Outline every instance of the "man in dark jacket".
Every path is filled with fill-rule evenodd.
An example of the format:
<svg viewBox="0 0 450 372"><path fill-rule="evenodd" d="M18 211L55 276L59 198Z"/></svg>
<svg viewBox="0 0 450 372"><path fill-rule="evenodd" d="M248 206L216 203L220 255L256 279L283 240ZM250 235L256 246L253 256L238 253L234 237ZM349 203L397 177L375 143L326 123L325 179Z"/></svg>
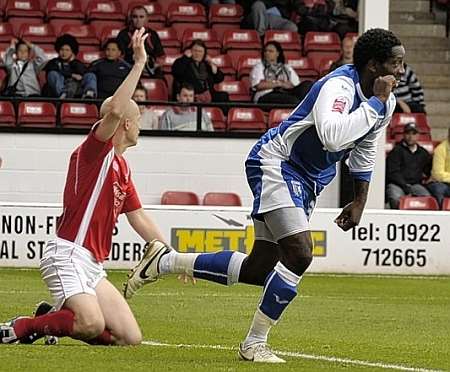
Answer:
<svg viewBox="0 0 450 372"><path fill-rule="evenodd" d="M105 53L106 57L95 61L90 66L88 74L94 74L93 78L95 79L97 87L96 96L99 98L106 98L112 96L117 89L126 77L131 69L131 65L120 58L122 54L119 43L116 39L109 39L105 44Z"/></svg>
<svg viewBox="0 0 450 372"><path fill-rule="evenodd" d="M85 98L95 98L96 83L91 76L85 76L86 68L84 64L76 58L79 47L77 40L71 35L65 34L57 38L54 49L58 52L59 56L49 61L45 67L47 73L48 93L50 97L69 98L78 97L81 95Z"/></svg>
<svg viewBox="0 0 450 372"><path fill-rule="evenodd" d="M417 144L417 136L418 132L414 123L405 124L403 140L397 144L387 157L386 166L386 179L387 187L386 189L387 199L392 209L398 209L400 197L405 195L420 196L430 196L429 192L423 183L423 179L430 176L432 161L432 156L421 146Z"/></svg>
<svg viewBox="0 0 450 372"><path fill-rule="evenodd" d="M143 73L153 78L163 78L163 74L159 60L165 53L159 37L156 31L148 27L148 13L146 9L143 5L137 5L131 10L128 22L129 26L118 33L117 39L124 53L124 57L125 61L132 65L134 64L133 55L133 51L131 43L131 38L135 30L139 29L142 27L146 28L146 31L149 35L145 42L147 57L147 63Z"/></svg>

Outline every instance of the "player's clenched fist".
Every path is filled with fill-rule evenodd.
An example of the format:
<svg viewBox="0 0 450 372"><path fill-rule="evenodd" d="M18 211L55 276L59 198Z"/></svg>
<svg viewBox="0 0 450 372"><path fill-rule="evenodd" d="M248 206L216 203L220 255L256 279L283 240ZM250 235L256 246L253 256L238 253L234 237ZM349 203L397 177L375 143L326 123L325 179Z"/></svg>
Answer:
<svg viewBox="0 0 450 372"><path fill-rule="evenodd" d="M134 55L134 59L135 63L140 63L144 64L147 60L147 56L145 48L145 41L148 36L149 35L145 33L146 31L144 27L140 29L135 31L132 37L132 44Z"/></svg>
<svg viewBox="0 0 450 372"><path fill-rule="evenodd" d="M385 102L387 101L392 90L396 87L397 83L396 78L392 75L388 75L380 77L379 77L375 79L373 89L373 94L378 97L381 101Z"/></svg>

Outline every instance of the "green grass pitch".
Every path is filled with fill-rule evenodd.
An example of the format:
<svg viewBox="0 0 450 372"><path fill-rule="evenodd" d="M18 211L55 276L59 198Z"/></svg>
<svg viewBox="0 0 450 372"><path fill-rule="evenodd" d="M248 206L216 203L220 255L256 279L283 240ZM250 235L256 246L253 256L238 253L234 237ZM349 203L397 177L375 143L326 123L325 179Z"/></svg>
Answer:
<svg viewBox="0 0 450 372"><path fill-rule="evenodd" d="M142 328L146 344L138 347L100 347L86 346L74 340L63 339L58 346L32 345L0 345L0 371L109 371L293 371L371 371L402 370L411 371L450 370L450 277L439 277L432 278L308 275L302 281L298 296L271 332L270 343L275 350L283 352L288 364L273 366L238 361L236 347L245 336L261 292L260 288L241 285L228 287L202 282L194 286L181 284L173 276L148 286L133 299L130 304ZM0 269L0 316L4 321L18 314L30 314L35 303L49 296L37 270ZM125 272L111 271L108 278L119 288L126 275Z"/></svg>

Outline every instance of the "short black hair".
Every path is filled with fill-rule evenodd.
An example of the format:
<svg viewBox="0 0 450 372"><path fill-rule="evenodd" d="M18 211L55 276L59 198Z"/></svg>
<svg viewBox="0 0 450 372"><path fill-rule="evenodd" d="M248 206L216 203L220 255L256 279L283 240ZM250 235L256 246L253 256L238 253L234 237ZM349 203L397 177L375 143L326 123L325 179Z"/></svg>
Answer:
<svg viewBox="0 0 450 372"><path fill-rule="evenodd" d="M69 34L64 34L56 39L55 44L55 49L59 54L59 50L65 45L68 45L71 49L73 53L73 54L77 55L79 50L79 45L77 39L73 36Z"/></svg>
<svg viewBox="0 0 450 372"><path fill-rule="evenodd" d="M262 50L262 56L261 58L264 62L264 55L266 47L270 45L274 46L279 54L277 58L277 63L280 63L285 64L285 58L283 49L280 43L276 41L272 40L272 41L267 42L264 46Z"/></svg>
<svg viewBox="0 0 450 372"><path fill-rule="evenodd" d="M187 49L191 49L196 45L197 45L203 48L205 53L203 59L205 59L207 55L208 50L206 45L204 41L200 39L193 39L191 43L185 50Z"/></svg>
<svg viewBox="0 0 450 372"><path fill-rule="evenodd" d="M388 58L392 57L392 48L403 44L401 42L391 31L379 28L375 28L367 31L359 37L354 47L353 58L356 69L361 72L364 67L372 59L381 63L386 62Z"/></svg>
<svg viewBox="0 0 450 372"><path fill-rule="evenodd" d="M123 53L124 52L123 47L119 42L117 38L110 38L106 40L106 41L103 45L103 50L107 50L106 49L108 45L113 43L117 45L118 49Z"/></svg>
<svg viewBox="0 0 450 372"><path fill-rule="evenodd" d="M181 83L179 91L180 93L182 89L185 89L191 91L195 91L195 89L193 85L194 84L192 84L188 82L185 81Z"/></svg>

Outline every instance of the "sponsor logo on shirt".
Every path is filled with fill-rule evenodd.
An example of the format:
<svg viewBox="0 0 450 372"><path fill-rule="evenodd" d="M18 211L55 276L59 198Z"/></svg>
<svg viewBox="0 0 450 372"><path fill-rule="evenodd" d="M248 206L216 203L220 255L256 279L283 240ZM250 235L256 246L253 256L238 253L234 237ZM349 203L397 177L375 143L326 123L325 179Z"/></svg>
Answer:
<svg viewBox="0 0 450 372"><path fill-rule="evenodd" d="M332 112L336 112L343 113L344 110L347 102L345 98L343 97L339 97L335 99L335 100L332 107Z"/></svg>

